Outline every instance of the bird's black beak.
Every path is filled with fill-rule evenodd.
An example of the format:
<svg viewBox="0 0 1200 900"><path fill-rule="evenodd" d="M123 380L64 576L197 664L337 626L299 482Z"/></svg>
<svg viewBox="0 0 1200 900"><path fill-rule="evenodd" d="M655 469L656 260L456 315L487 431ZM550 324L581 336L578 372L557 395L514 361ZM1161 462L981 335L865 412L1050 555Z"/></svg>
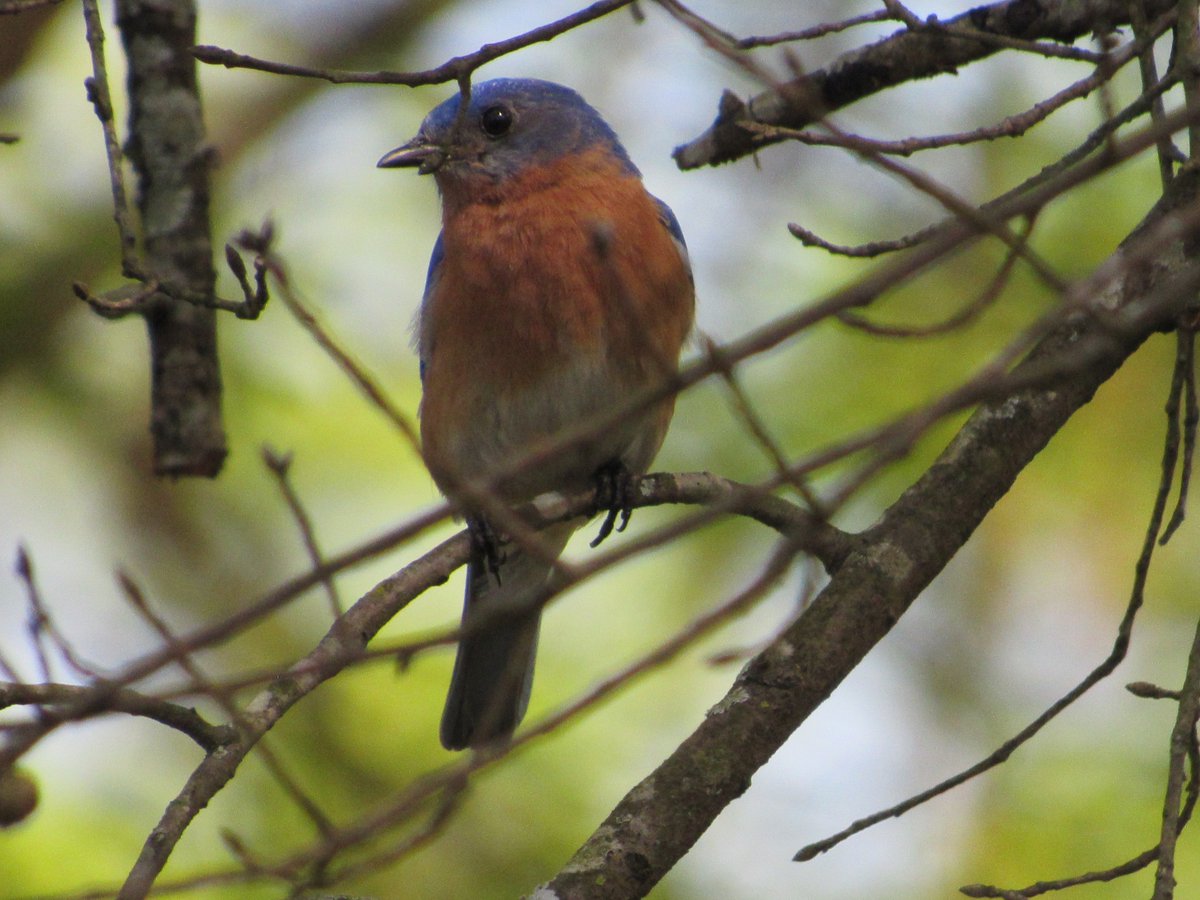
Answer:
<svg viewBox="0 0 1200 900"><path fill-rule="evenodd" d="M446 151L419 135L417 137L403 145L388 152L376 163L378 168L417 167L419 174L428 174L437 170L447 159Z"/></svg>

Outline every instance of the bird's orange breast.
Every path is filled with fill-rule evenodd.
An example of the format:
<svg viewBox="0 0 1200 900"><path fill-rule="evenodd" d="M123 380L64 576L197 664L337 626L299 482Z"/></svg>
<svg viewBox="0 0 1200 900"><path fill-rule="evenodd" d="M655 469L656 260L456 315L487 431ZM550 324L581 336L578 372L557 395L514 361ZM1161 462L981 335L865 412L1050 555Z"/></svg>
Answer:
<svg viewBox="0 0 1200 900"><path fill-rule="evenodd" d="M693 292L686 262L641 182L600 151L572 156L512 178L488 192L472 191L471 203L446 195L442 267L425 305L420 329L427 358L422 426L430 468L473 466L476 453L456 449L472 443L472 431L497 428L497 414L512 431L499 444L522 444L570 424L673 372L692 319ZM474 445L494 440L494 435L480 434ZM554 396L572 390L580 396Z"/></svg>

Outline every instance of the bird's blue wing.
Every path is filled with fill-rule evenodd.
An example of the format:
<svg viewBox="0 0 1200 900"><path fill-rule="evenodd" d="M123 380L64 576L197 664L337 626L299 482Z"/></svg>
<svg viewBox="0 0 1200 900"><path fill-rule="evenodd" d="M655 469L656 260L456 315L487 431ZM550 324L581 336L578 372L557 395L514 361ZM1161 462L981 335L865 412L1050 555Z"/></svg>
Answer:
<svg viewBox="0 0 1200 900"><path fill-rule="evenodd" d="M439 232L431 254L426 279L421 306L414 329L414 336L420 362L420 375L423 382L432 348L428 344L423 326L429 300L434 287L439 279L444 256L444 244L443 233Z"/></svg>
<svg viewBox="0 0 1200 900"><path fill-rule="evenodd" d="M658 210L660 220L672 236L688 269L689 277L691 276L691 267L689 254L679 221L669 206L663 201L656 197L651 197Z"/></svg>

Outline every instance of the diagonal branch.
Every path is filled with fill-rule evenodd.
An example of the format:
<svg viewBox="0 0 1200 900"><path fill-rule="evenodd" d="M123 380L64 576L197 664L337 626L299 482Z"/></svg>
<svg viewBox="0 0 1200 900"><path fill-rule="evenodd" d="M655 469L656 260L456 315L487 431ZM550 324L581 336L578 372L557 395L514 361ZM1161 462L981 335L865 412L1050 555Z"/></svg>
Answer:
<svg viewBox="0 0 1200 900"><path fill-rule="evenodd" d="M1002 47L985 39L988 35L1024 39L1045 39L1067 43L1092 33L1098 21L1116 26L1130 23L1130 4L1125 0L1090 0L1032 3L1021 0L1010 0L976 8L938 24L917 30L904 29L876 43L842 55L829 66L759 94L744 103L728 92L722 99L716 120L704 133L673 151L679 167L688 169L731 162L775 140L747 131L745 123L803 128L828 113L905 82L955 71L957 67L992 56ZM1155 19L1174 8L1172 0L1146 0L1142 4L1146 18Z"/></svg>

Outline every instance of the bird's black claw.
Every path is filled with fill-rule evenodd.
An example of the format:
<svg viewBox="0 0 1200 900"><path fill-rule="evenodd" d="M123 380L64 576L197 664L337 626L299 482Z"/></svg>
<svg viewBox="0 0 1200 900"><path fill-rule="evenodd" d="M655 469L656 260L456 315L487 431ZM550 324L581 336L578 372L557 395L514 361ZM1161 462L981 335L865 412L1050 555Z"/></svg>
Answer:
<svg viewBox="0 0 1200 900"><path fill-rule="evenodd" d="M624 531L630 519L636 492L637 480L622 462L616 460L598 469L594 477L596 492L594 512L606 511L606 515L596 536L589 545L594 548L598 546L614 531Z"/></svg>
<svg viewBox="0 0 1200 900"><path fill-rule="evenodd" d="M468 533L470 539L472 559L480 562L488 573L495 577L497 584L500 585L500 567L504 560L505 555L501 548L501 539L488 520L482 517L468 517L466 521Z"/></svg>

